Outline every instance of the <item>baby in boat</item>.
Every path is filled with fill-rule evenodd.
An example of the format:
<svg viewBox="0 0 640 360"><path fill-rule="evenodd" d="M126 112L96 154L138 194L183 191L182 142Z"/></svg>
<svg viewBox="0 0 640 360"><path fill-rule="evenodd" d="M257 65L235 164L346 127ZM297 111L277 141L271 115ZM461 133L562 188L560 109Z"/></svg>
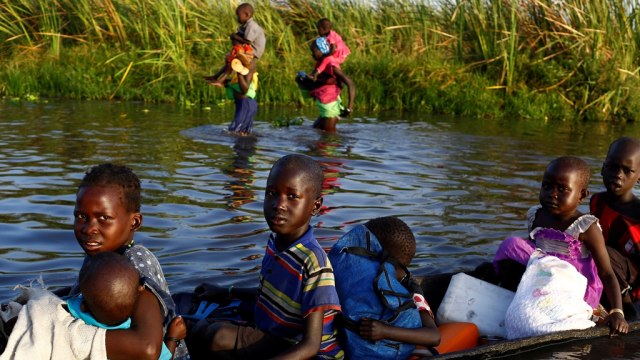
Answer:
<svg viewBox="0 0 640 360"><path fill-rule="evenodd" d="M138 272L128 259L122 255L114 252L103 252L90 257L84 264L80 271L79 280L80 294L66 300L68 310L73 316L82 320L88 324L111 330L131 328L131 317L135 310L136 303L140 294L144 291L144 287L141 283ZM171 322L167 330L159 360L171 360L180 341L186 337L186 327L181 317L176 317Z"/></svg>

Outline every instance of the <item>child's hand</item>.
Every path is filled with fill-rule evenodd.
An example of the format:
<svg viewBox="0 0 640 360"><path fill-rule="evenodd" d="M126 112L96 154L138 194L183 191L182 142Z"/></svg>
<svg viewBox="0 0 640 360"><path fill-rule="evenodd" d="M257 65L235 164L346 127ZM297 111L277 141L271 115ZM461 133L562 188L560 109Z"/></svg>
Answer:
<svg viewBox="0 0 640 360"><path fill-rule="evenodd" d="M340 111L340 117L347 117L352 113L352 109L350 108L346 108Z"/></svg>
<svg viewBox="0 0 640 360"><path fill-rule="evenodd" d="M186 337L187 333L187 328L183 318L180 316L175 316L170 323L167 329L166 336L168 338L182 340Z"/></svg>
<svg viewBox="0 0 640 360"><path fill-rule="evenodd" d="M363 338L371 341L375 341L385 339L385 336L387 325L382 322L375 320L364 318L360 322L359 331L359 335Z"/></svg>
<svg viewBox="0 0 640 360"><path fill-rule="evenodd" d="M203 283L196 287L194 291L196 300L202 300L215 302L219 303L225 300L229 299L229 287L223 287L213 284Z"/></svg>

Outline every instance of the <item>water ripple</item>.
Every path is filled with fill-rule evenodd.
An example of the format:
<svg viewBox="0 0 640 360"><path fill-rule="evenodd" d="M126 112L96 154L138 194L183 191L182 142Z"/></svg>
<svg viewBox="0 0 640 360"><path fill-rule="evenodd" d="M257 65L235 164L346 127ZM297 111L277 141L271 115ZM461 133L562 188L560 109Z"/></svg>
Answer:
<svg viewBox="0 0 640 360"><path fill-rule="evenodd" d="M261 108L253 137L235 137L223 132L234 109L217 107L210 111L133 103L73 102L28 103L0 102L2 133L0 137L0 232L3 237L0 247L0 288L7 298L12 286L41 276L52 286L69 285L77 274L83 256L72 235L72 215L77 183L91 166L107 161L129 164L142 179L144 224L136 239L158 255L173 291L188 291L204 279L227 283L254 284L258 275L268 231L262 215L263 191L270 167L277 158L292 152L306 153L319 161L325 170L324 205L320 216L311 220L320 243L327 249L346 230L371 218L389 215L400 216L414 231L418 244L413 268L424 274L471 267L491 258L499 242L508 235L525 235L525 213L536 201L543 168L552 158L566 154L582 156L593 166L592 190L602 189L598 170L609 142L622 134L640 134L638 127L607 127L585 124L556 124L436 118L390 114L340 121L337 134L326 134L310 128L314 115L287 108ZM268 120L279 116L302 117L304 125L287 128L273 128ZM594 136L572 136L577 133Z"/></svg>

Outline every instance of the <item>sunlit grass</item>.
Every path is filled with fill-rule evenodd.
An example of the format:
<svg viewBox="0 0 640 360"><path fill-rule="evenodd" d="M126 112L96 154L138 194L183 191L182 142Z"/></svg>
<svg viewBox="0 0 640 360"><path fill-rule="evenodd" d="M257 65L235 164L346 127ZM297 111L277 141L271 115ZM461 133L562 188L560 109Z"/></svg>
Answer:
<svg viewBox="0 0 640 360"><path fill-rule="evenodd" d="M638 28L638 4L631 0L453 0L431 1L301 0L281 1L257 0L255 17L268 36L267 51L259 62L260 86L258 101L264 104L313 104L302 96L292 80L298 70L310 71L313 66L307 43L316 35L315 22L322 17L330 18L353 52L342 68L357 84L357 110L393 109L478 117L514 116L521 118L639 119L640 32ZM224 91L207 85L201 78L219 69L230 46L229 36L237 27L234 10L240 1L185 0L181 1L118 0L14 0L0 3L0 94L15 96L30 94L90 99L113 99L175 102L206 107L224 100Z"/></svg>

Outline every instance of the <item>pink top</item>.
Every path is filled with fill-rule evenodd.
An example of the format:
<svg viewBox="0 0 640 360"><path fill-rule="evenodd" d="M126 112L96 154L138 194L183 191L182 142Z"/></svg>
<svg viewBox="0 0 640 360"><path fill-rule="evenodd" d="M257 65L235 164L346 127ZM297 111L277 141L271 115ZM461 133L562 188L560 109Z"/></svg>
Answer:
<svg viewBox="0 0 640 360"><path fill-rule="evenodd" d="M350 50L344 42L342 38L339 34L332 30L331 30L326 38L330 45L332 44L335 46L335 50L333 54L324 58L318 65L316 69L319 74L330 64L337 67L342 63L350 53Z"/></svg>
<svg viewBox="0 0 640 360"><path fill-rule="evenodd" d="M316 98L319 102L323 104L327 104L336 101L340 95L341 89L335 81L330 84L324 84L310 91L309 94L312 97ZM333 67L330 67L325 70L326 74L335 79L335 75L333 71Z"/></svg>

